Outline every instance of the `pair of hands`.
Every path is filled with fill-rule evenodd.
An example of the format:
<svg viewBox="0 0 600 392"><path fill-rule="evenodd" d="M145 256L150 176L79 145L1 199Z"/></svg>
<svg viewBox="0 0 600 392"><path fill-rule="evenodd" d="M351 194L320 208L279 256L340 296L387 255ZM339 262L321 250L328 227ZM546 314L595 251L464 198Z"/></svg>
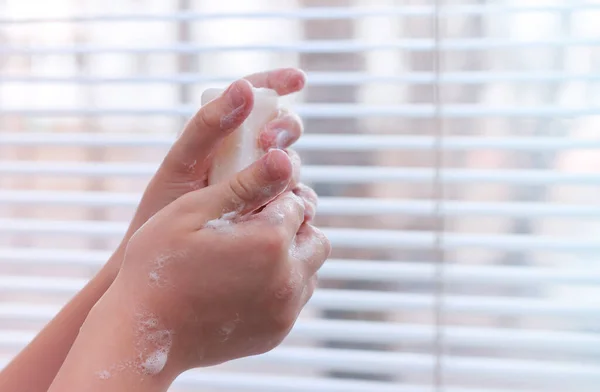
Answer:
<svg viewBox="0 0 600 392"><path fill-rule="evenodd" d="M253 106L251 86L270 88L283 95L301 90L305 83L305 75L297 69L281 69L249 76L232 84L223 95L201 108L188 124L169 152L146 190L126 235L114 258L106 267L116 275L114 282L92 311L92 315L103 317L100 313L113 311L102 303L119 303L119 315L129 319L136 330L135 356L129 359L129 366L147 374L158 374L169 362L179 372L195 367L214 365L228 360L265 352L277 346L289 332L302 308L310 298L316 285L316 273L330 253L330 245L325 236L309 223L314 217L317 199L313 190L298 183L300 161L297 154L288 148L302 135L302 124L296 115L283 111L262 130L259 142L266 155L226 183L207 186L207 175L213 153L221 140L245 120Z"/></svg>

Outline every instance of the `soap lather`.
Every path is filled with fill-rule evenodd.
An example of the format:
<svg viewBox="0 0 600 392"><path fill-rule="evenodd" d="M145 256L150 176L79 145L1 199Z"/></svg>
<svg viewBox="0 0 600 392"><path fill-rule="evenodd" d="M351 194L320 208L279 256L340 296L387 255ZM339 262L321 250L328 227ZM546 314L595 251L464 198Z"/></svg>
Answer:
<svg viewBox="0 0 600 392"><path fill-rule="evenodd" d="M253 88L254 104L252 111L242 124L225 138L214 156L211 168L208 177L208 184L210 185L227 180L260 158L266 152L260 148L258 140L260 133L266 124L277 116L279 105L278 95L274 90L262 88ZM204 91L200 103L204 105L217 97L224 92L224 89L212 88Z"/></svg>

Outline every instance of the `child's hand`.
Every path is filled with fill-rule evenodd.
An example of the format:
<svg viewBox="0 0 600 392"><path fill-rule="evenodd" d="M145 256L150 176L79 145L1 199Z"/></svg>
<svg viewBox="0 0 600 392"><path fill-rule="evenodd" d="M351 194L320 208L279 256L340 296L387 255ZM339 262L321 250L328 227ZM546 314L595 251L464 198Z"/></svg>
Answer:
<svg viewBox="0 0 600 392"><path fill-rule="evenodd" d="M125 309L139 335L136 344L135 367L153 375L166 365L179 372L195 367L212 365L236 358L262 353L276 347L289 332L302 308L311 296L316 285L316 273L330 253L330 243L320 231L304 221L306 206L314 209L315 197L311 189L303 186L299 191L300 197L286 190L292 178L292 166L289 156L280 150L272 150L260 160L240 173L231 181L186 194L159 212L134 234L127 246L123 265L115 281L106 295Z"/></svg>
<svg viewBox="0 0 600 392"><path fill-rule="evenodd" d="M251 75L232 84L225 94L200 109L190 121L167 155L146 189L130 226L118 250L107 266L115 275L122 261L124 247L131 236L138 229L152 216L170 203L188 192L201 189L207 186L207 173L211 163L211 154L222 139L241 124L249 114L253 105L253 97L250 86L274 89L282 96L299 91L305 86L305 74L297 69L280 69ZM259 142L265 151L272 147L287 149L302 135L302 124L298 116L282 110L275 119L266 125L259 138ZM295 188L300 171L300 161L294 150L287 150L293 162L293 180L289 186Z"/></svg>

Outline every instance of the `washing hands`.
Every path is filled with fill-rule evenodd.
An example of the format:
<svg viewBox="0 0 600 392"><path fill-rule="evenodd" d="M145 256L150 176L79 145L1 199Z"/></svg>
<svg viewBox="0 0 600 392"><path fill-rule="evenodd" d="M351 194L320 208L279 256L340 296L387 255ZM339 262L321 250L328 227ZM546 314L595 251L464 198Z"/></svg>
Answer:
<svg viewBox="0 0 600 392"><path fill-rule="evenodd" d="M90 282L0 374L0 390L57 391L165 391L179 374L191 368L210 366L234 359L266 352L277 346L290 331L299 313L315 289L317 272L330 253L330 244L320 230L311 225L317 202L316 194L308 187L299 183L300 161L297 154L289 148L302 134L302 124L295 114L282 110L261 129L257 142L264 156L227 180L208 186L208 176L215 151L227 135L240 126L252 111L253 103L252 87L272 89L282 96L304 88L304 73L295 69L281 69L252 75L235 82L220 96L201 108L189 122L168 153L146 190L122 242L105 266Z"/></svg>

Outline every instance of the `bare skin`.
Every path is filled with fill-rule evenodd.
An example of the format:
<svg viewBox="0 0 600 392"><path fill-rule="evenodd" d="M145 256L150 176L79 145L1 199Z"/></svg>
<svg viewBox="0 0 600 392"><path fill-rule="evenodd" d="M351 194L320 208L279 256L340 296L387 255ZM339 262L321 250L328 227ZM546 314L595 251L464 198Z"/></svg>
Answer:
<svg viewBox="0 0 600 392"><path fill-rule="evenodd" d="M206 187L206 174L210 164L210 155L222 139L242 122L251 110L253 102L249 82L254 86L275 89L281 96L300 91L305 85L305 75L297 69L280 69L251 75L236 83L236 88L229 89L237 96L223 96L202 108L188 124L165 158L157 172L149 183L128 230L119 247L99 272L46 326L27 347L6 366L0 375L0 391L16 391L43 392L47 391L66 357L91 309L112 284L122 264L126 247L132 235L155 214L175 200L186 194ZM265 151L272 147L287 149L302 135L302 125L296 116L283 112L280 116L267 125L261 134L260 140L261 146ZM302 193L310 205L317 197L305 188L298 186L293 181L287 186L296 193ZM298 178L299 166L293 168L294 178ZM228 122L220 122L225 115L233 118ZM286 130L286 137L276 137ZM295 155L292 150L286 150L290 155ZM237 109L236 116L230 115Z"/></svg>
<svg viewBox="0 0 600 392"><path fill-rule="evenodd" d="M290 331L301 310L311 296L316 285L316 273L330 253L330 243L320 231L304 221L306 203L292 192L285 191L292 179L292 164L288 155L280 150L271 150L266 156L234 177L231 181L187 194L160 211L132 236L126 248L124 262L114 282L90 314L49 391L54 392L69 390L93 392L99 391L164 392L179 374L191 368L209 366L242 357L263 353L276 347Z"/></svg>

